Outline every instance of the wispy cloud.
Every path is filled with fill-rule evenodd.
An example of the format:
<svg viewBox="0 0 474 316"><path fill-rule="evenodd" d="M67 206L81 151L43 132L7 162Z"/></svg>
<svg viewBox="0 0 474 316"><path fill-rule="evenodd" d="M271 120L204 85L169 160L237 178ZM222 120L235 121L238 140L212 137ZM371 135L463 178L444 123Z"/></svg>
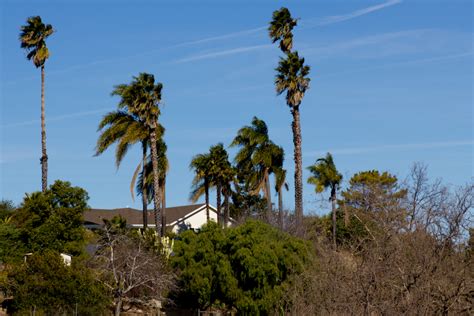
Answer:
<svg viewBox="0 0 474 316"><path fill-rule="evenodd" d="M76 118L81 117L97 114L104 113L107 111L111 111L113 109L109 108L103 108L96 110L90 111L78 112L67 114L57 116L47 117L46 120L47 123L52 122L67 120L72 118ZM30 125L39 124L41 120L30 120L28 121L18 122L9 124L1 125L0 124L0 128L6 128L26 126Z"/></svg>
<svg viewBox="0 0 474 316"><path fill-rule="evenodd" d="M325 46L315 47L304 50L304 55L314 54L321 56L331 56L335 53L343 53L349 50L352 54L354 49L361 48L365 48L368 46L376 46L380 49L380 44L388 44L393 46L397 40L416 42L426 34L434 31L429 29L415 29L413 30L409 30L385 33L360 37L355 38L331 44ZM397 50L392 53L395 54L400 53L400 50Z"/></svg>
<svg viewBox="0 0 474 316"><path fill-rule="evenodd" d="M337 148L318 151L306 152L303 156L318 156L323 155L328 152L337 155L353 155L371 153L377 152L396 151L418 150L429 149L452 147L470 146L474 145L474 140L457 140L455 141L433 142L400 144L384 145L360 147Z"/></svg>
<svg viewBox="0 0 474 316"><path fill-rule="evenodd" d="M195 45L211 42L215 41L224 40L237 37L244 36L251 34L257 33L266 29L267 29L267 26L261 26L263 27L259 27L240 31L230 33L217 36L209 37L197 40L184 42L182 43L171 46L172 48L179 47Z"/></svg>
<svg viewBox="0 0 474 316"><path fill-rule="evenodd" d="M424 58L404 61L391 63L383 64L375 66L361 68L344 71L332 73L324 74L319 75L322 76L337 76L347 74L356 73L374 70L391 68L398 67L419 65L427 63L448 61L451 60L459 59L472 56L474 52L472 51L466 51L468 52L463 52L455 54L446 55L433 57L429 58Z"/></svg>
<svg viewBox="0 0 474 316"><path fill-rule="evenodd" d="M173 63L183 63L195 61L199 60L208 59L225 56L238 54L246 52L259 50L266 49L272 47L269 43L264 45L259 45L240 47L226 50L216 51L208 53L203 53L190 56L177 60Z"/></svg>
<svg viewBox="0 0 474 316"><path fill-rule="evenodd" d="M333 24L349 20L369 14L400 3L403 1L399 0L391 0L381 4L372 6L357 10L347 14L343 15L330 16L322 19L315 25L326 25Z"/></svg>

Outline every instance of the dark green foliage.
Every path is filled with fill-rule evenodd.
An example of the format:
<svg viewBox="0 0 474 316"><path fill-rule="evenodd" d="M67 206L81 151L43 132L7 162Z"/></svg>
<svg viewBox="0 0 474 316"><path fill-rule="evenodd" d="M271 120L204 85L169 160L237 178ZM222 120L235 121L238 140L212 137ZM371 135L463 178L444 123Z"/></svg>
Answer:
<svg viewBox="0 0 474 316"><path fill-rule="evenodd" d="M268 29L270 38L271 38L273 43L280 41L280 48L283 52L287 53L292 50L293 42L293 37L292 30L297 24L297 20L292 18L290 12L287 8L283 7L279 10L274 11L272 16L272 20Z"/></svg>
<svg viewBox="0 0 474 316"><path fill-rule="evenodd" d="M77 310L77 315L101 315L109 302L106 289L99 283L95 281L91 271L86 268L82 263L73 259L72 266L66 266L59 254L49 251L38 252L28 257L25 263L16 266L8 273L8 282L7 293L13 297L11 312L27 313L34 308L39 315L71 315Z"/></svg>
<svg viewBox="0 0 474 316"><path fill-rule="evenodd" d="M33 60L34 64L37 68L43 66L45 62L49 57L49 51L47 47L45 42L46 38L50 36L54 32L52 26L49 24L44 24L40 16L36 16L27 18L27 25L21 26L21 32L19 38L21 42L21 48L24 48L27 52L27 60Z"/></svg>
<svg viewBox="0 0 474 316"><path fill-rule="evenodd" d="M0 221L4 221L8 219L12 214L15 209L15 206L13 202L9 200L1 200L0 203Z"/></svg>
<svg viewBox="0 0 474 316"><path fill-rule="evenodd" d="M24 246L20 239L20 231L12 223L4 222L0 222L0 263L8 263L18 261L20 261L26 251Z"/></svg>
<svg viewBox="0 0 474 316"><path fill-rule="evenodd" d="M368 238L373 239L379 232L393 229L404 221L405 215L403 204L407 191L399 187L396 177L386 172L381 173L376 170L371 170L358 173L352 176L349 182L349 188L342 192L342 198L339 202L339 209L348 214L348 223L347 227L342 227L343 219L338 215L338 228L342 231L337 235L338 242L360 242Z"/></svg>
<svg viewBox="0 0 474 316"><path fill-rule="evenodd" d="M230 207L230 216L235 219L244 219L249 217L256 218L264 218L267 205L267 200L259 195L255 195L250 193L246 187L245 183L240 182L234 186L234 190L232 193Z"/></svg>
<svg viewBox="0 0 474 316"><path fill-rule="evenodd" d="M307 244L276 229L259 221L247 221L244 225L223 231L213 223L208 224L198 234L188 230L179 236L180 240L176 242L174 255L171 259L171 264L179 273L179 280L182 291L176 294L178 304L185 304L190 307L197 308L219 307L224 308L236 308L240 313L248 315L269 314L280 307L282 294L292 278L302 272L304 266L310 259L310 252Z"/></svg>
<svg viewBox="0 0 474 316"><path fill-rule="evenodd" d="M83 212L88 208L87 204L88 196L87 192L83 189L78 187L72 187L69 182L61 181L58 180L44 192L36 192L31 195L27 194L23 202L14 215L13 220L19 231L21 240L27 252L32 252L41 251L47 249L69 254L75 256L83 253L85 238L85 230L83 226Z"/></svg>

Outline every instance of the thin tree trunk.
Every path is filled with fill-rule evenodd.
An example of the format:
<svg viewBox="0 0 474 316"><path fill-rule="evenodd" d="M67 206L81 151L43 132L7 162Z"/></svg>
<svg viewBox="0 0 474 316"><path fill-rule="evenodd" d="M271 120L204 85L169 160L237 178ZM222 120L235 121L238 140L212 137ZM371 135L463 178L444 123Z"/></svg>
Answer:
<svg viewBox="0 0 474 316"><path fill-rule="evenodd" d="M336 241L336 226L337 222L336 209L336 190L337 189L333 188L331 190L331 194L332 212L333 230L332 234L333 244L334 249L336 249L337 246Z"/></svg>
<svg viewBox="0 0 474 316"><path fill-rule="evenodd" d="M120 316L121 309L122 305L122 298L120 297L121 298L117 298L116 302L115 311L114 315L116 316Z"/></svg>
<svg viewBox="0 0 474 316"><path fill-rule="evenodd" d="M279 226L282 231L283 229L283 206L282 195L282 191L281 186L278 191L278 199L279 217Z"/></svg>
<svg viewBox="0 0 474 316"><path fill-rule="evenodd" d="M162 192L161 201L162 205L161 203L162 225L162 235L164 236L166 233L166 222L167 224L166 217L166 175L163 179L162 185L161 188L162 189L161 194Z"/></svg>
<svg viewBox="0 0 474 316"><path fill-rule="evenodd" d="M147 207L148 203L147 199L148 199L146 191L146 177L147 179L146 170L146 163L147 149L146 142L142 142L142 151L143 149L142 156L142 196L143 226L144 230L146 230L148 226L148 212Z"/></svg>
<svg viewBox="0 0 474 316"><path fill-rule="evenodd" d="M216 194L217 212L217 222L220 227L222 223L221 212L221 192L222 194L221 185L219 184L217 184L216 189Z"/></svg>
<svg viewBox="0 0 474 316"><path fill-rule="evenodd" d="M41 67L41 134L42 152L42 156L40 160L42 169L42 190L44 193L47 189L47 183L48 163L48 159L46 147L46 139L45 116L45 98L44 94L45 76L45 68L44 63Z"/></svg>
<svg viewBox="0 0 474 316"><path fill-rule="evenodd" d="M265 184L265 190L266 192L267 204L266 219L269 224L271 220L272 211L271 192L268 170L266 170L265 173L265 180L264 178Z"/></svg>
<svg viewBox="0 0 474 316"><path fill-rule="evenodd" d="M227 228L227 225L229 221L229 190L226 189L225 191L224 200L225 207L224 212L224 228Z"/></svg>
<svg viewBox="0 0 474 316"><path fill-rule="evenodd" d="M156 128L152 126L152 130L150 136L152 160L153 173L154 185L154 211L156 231L159 233L161 233L160 229L159 216L160 199L159 178L159 174L157 157L158 157L157 151L156 140ZM164 237L161 234L160 237Z"/></svg>
<svg viewBox="0 0 474 316"><path fill-rule="evenodd" d="M291 112L293 116L292 128L293 132L294 153L295 171L294 177L295 185L295 211L297 230L300 233L302 229L303 211L303 196L302 173L302 150L301 146L302 142L300 119L299 106L295 106L291 108Z"/></svg>
<svg viewBox="0 0 474 316"><path fill-rule="evenodd" d="M344 209L344 222L346 228L349 224L349 213L345 204L342 204L342 206Z"/></svg>
<svg viewBox="0 0 474 316"><path fill-rule="evenodd" d="M207 222L208 224L210 219L209 208L209 182L207 178L207 176L204 181L205 189L205 198L206 212L206 216Z"/></svg>

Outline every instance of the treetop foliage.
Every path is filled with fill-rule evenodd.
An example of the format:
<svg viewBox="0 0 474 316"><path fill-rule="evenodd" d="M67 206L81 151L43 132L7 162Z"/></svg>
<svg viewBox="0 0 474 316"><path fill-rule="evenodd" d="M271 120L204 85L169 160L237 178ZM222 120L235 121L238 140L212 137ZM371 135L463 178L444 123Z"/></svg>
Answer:
<svg viewBox="0 0 474 316"><path fill-rule="evenodd" d="M87 201L89 198L87 193L84 189L77 187L73 187L69 182L58 180L48 188L45 192L36 192L31 194L27 194L22 203L14 215L13 220L15 226L19 231L26 250L31 252L49 249L73 255L78 255L82 253L85 240L85 229L83 226L83 212L88 208Z"/></svg>
<svg viewBox="0 0 474 316"><path fill-rule="evenodd" d="M171 259L172 266L179 271L179 284L182 289L180 293L175 293L177 301L190 307L206 308L211 307L221 307L234 308L244 314L266 314L278 308L285 288L291 281L292 277L302 271L304 266L310 259L310 253L308 244L259 221L249 220L244 224L235 228L223 230L213 223L209 223L198 233L187 231L181 234L175 245L175 252Z"/></svg>

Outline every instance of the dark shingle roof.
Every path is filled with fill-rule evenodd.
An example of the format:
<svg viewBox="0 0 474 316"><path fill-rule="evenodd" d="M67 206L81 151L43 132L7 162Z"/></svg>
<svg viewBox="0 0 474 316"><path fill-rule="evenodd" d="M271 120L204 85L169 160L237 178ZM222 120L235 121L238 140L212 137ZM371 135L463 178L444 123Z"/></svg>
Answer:
<svg viewBox="0 0 474 316"><path fill-rule="evenodd" d="M134 225L143 225L143 216L141 210L130 208L119 208L117 209L91 209L84 212L84 220L86 224L96 224L103 225L103 219L107 219L109 220L118 215L122 216L127 222L127 224ZM203 206L205 204L197 204L193 205L189 205L166 208L166 221L168 225L184 217ZM153 209L148 209L148 225L155 225Z"/></svg>

